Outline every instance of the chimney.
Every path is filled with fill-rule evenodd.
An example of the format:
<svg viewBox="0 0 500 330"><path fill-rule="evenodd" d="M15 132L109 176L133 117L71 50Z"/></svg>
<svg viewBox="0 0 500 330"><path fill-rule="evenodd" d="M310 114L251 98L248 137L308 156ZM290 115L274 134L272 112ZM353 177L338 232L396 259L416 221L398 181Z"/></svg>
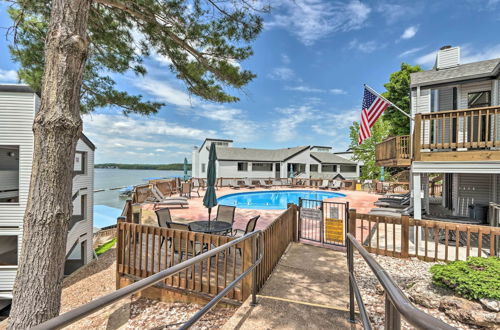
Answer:
<svg viewBox="0 0 500 330"><path fill-rule="evenodd" d="M458 66L460 63L460 47L453 47L448 45L440 48L438 52L437 52L435 68L438 70L450 68Z"/></svg>

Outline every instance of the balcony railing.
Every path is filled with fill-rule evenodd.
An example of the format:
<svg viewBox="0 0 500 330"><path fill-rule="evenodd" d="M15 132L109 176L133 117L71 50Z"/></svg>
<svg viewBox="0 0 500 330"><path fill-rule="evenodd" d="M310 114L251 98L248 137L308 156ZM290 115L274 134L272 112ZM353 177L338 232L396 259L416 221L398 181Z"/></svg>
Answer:
<svg viewBox="0 0 500 330"><path fill-rule="evenodd" d="M420 114L415 115L415 152L414 157L416 161L453 161L467 160L471 161L476 160L500 160L500 141L500 106L488 107Z"/></svg>
<svg viewBox="0 0 500 330"><path fill-rule="evenodd" d="M404 136L399 136L391 137L380 143L376 145L375 156L376 154L376 164L379 166L386 166L403 167L410 166L411 162L410 135L406 135Z"/></svg>

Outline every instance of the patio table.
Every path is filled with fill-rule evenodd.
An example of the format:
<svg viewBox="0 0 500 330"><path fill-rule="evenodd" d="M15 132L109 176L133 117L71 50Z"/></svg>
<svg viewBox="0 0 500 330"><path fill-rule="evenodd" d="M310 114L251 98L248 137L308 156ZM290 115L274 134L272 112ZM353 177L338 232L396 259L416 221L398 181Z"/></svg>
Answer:
<svg viewBox="0 0 500 330"><path fill-rule="evenodd" d="M193 221L195 222L190 222L189 224L191 231L197 232L210 233L210 234L217 233L227 232L231 230L233 226L229 223L221 221Z"/></svg>

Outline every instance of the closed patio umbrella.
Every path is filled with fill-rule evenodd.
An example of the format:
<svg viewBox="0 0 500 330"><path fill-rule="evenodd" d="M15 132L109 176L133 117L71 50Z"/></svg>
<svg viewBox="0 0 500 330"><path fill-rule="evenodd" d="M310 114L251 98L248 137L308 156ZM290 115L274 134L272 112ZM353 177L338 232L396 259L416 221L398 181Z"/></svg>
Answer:
<svg viewBox="0 0 500 330"><path fill-rule="evenodd" d="M188 162L186 157L184 160L183 168L184 174L184 181L187 181L188 179L188 174L187 176L188 168Z"/></svg>
<svg viewBox="0 0 500 330"><path fill-rule="evenodd" d="M293 167L291 164L290 167L289 177L292 178L294 177Z"/></svg>
<svg viewBox="0 0 500 330"><path fill-rule="evenodd" d="M217 205L217 200L215 191L216 171L215 164L216 158L216 154L215 145L213 142L209 151L209 158L207 170L207 186L205 194L203 201L203 205L208 208L209 222L210 220L211 209Z"/></svg>

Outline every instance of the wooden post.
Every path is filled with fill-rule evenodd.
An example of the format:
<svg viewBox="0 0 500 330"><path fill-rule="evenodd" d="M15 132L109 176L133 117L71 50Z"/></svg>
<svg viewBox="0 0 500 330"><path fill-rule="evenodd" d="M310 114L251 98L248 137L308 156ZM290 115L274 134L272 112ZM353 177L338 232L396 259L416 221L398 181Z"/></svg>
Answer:
<svg viewBox="0 0 500 330"><path fill-rule="evenodd" d="M252 239L247 239L239 244L243 245L242 246L242 267L243 271L248 269L253 264L252 255ZM242 281L241 287L242 295L242 301L244 301L250 296L252 287L253 277L254 272L250 272Z"/></svg>
<svg viewBox="0 0 500 330"><path fill-rule="evenodd" d="M414 160L416 161L420 161L421 159L421 138L422 134L421 129L422 126L421 119L422 121L421 114L417 114L415 115L414 128L414 132L413 137L414 139L413 143L414 147Z"/></svg>
<svg viewBox="0 0 500 330"><path fill-rule="evenodd" d="M121 263L123 259L124 247L125 249L124 244L122 232L124 230L123 227L123 223L125 223L127 219L123 216L121 216L117 218L117 245L116 250L117 248L116 265L116 288L117 290L121 288L120 283L121 272L123 269L124 265L121 264ZM129 235L129 233L126 234Z"/></svg>
<svg viewBox="0 0 500 330"><path fill-rule="evenodd" d="M404 214L401 218L401 257L404 258L408 258L409 256L409 216Z"/></svg>
<svg viewBox="0 0 500 330"><path fill-rule="evenodd" d="M356 237L356 209L351 209L349 210L348 225L348 232L355 237Z"/></svg>

